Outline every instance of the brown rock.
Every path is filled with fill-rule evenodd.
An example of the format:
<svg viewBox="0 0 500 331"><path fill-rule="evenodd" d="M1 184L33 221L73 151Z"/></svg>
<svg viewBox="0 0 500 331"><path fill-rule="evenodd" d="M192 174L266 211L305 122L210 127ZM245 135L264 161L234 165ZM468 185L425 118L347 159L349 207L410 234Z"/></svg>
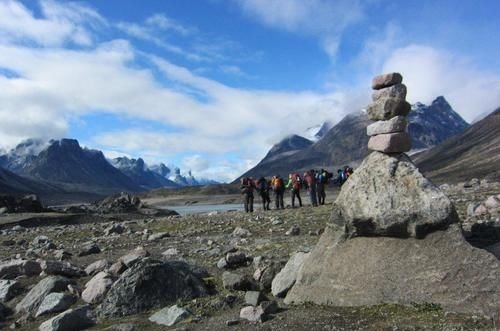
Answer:
<svg viewBox="0 0 500 331"><path fill-rule="evenodd" d="M398 133L379 134L381 135L372 136L369 140L368 145L368 149L385 153L400 153L409 151L411 148L411 139L408 133L404 132L396 132Z"/></svg>
<svg viewBox="0 0 500 331"><path fill-rule="evenodd" d="M383 120L388 120L396 116L405 116L409 113L411 109L411 105L407 102L403 100L394 98L381 98L367 107L367 114L370 120L374 121Z"/></svg>
<svg viewBox="0 0 500 331"><path fill-rule="evenodd" d="M376 101L382 98L387 98L389 97L404 100L406 99L407 91L407 87L403 84L396 84L389 87L383 88L379 90L375 90L372 94L372 101Z"/></svg>
<svg viewBox="0 0 500 331"><path fill-rule="evenodd" d="M394 85L399 84L401 83L403 78L402 78L401 74L397 73L388 73L390 74L385 74L379 75L374 77L372 81L372 89L377 90Z"/></svg>

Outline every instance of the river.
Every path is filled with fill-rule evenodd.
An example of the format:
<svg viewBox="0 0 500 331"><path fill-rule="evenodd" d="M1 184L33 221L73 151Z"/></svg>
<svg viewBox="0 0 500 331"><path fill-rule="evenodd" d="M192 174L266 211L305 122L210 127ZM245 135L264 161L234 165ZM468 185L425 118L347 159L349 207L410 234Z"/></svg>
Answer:
<svg viewBox="0 0 500 331"><path fill-rule="evenodd" d="M218 211L228 211L232 210L239 211L243 210L243 204L196 204L190 205L168 206L161 206L160 209L165 209L174 210L181 215L198 214L211 212Z"/></svg>

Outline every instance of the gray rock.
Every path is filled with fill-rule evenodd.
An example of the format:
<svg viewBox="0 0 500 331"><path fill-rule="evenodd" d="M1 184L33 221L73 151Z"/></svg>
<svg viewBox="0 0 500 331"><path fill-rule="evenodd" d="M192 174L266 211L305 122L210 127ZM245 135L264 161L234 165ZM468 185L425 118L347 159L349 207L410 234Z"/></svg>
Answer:
<svg viewBox="0 0 500 331"><path fill-rule="evenodd" d="M31 245L32 246L35 248L54 249L56 248L55 244L46 236L42 235L39 235L32 240Z"/></svg>
<svg viewBox="0 0 500 331"><path fill-rule="evenodd" d="M73 305L77 300L73 295L65 293L50 293L44 298L37 311L34 317L38 317L45 314L55 313L64 311Z"/></svg>
<svg viewBox="0 0 500 331"><path fill-rule="evenodd" d="M139 261L126 270L112 286L103 302L99 307L98 314L101 316L125 316L164 306L173 303L178 299L190 299L201 296L207 295L207 290L201 278L206 277L206 272L184 262L178 261L159 261L148 258Z"/></svg>
<svg viewBox="0 0 500 331"><path fill-rule="evenodd" d="M217 266L219 269L223 269L228 268L228 264L225 257L222 258L218 260L220 261L217 262Z"/></svg>
<svg viewBox="0 0 500 331"><path fill-rule="evenodd" d="M284 265L284 263L271 262L268 265L257 268L254 273L253 278L258 282L261 289L266 291L271 290L272 282L276 275L280 272Z"/></svg>
<svg viewBox="0 0 500 331"><path fill-rule="evenodd" d="M232 320L228 320L225 322L226 326L234 326L239 324L241 322L237 319L230 319Z"/></svg>
<svg viewBox="0 0 500 331"><path fill-rule="evenodd" d="M112 224L104 230L104 234L107 236L109 236L113 234L121 234L126 231L126 227L124 225L120 224Z"/></svg>
<svg viewBox="0 0 500 331"><path fill-rule="evenodd" d="M166 250L161 254L167 258L175 257L175 256L179 255L179 252L177 248L170 248Z"/></svg>
<svg viewBox="0 0 500 331"><path fill-rule="evenodd" d="M264 300L265 298L260 291L247 291L245 294L245 304L250 305L255 307L260 304L260 302Z"/></svg>
<svg viewBox="0 0 500 331"><path fill-rule="evenodd" d="M386 98L388 97L405 100L406 98L407 93L407 89L405 85L403 84L395 84L395 85L377 90L375 90L372 94L372 101L376 101L382 98Z"/></svg>
<svg viewBox="0 0 500 331"><path fill-rule="evenodd" d="M0 210L0 215L2 215L8 213L8 208L6 207L1 207Z"/></svg>
<svg viewBox="0 0 500 331"><path fill-rule="evenodd" d="M368 149L385 153L401 153L409 151L411 148L411 140L410 135L406 132L398 132L394 133L382 134L371 136L368 142Z"/></svg>
<svg viewBox="0 0 500 331"><path fill-rule="evenodd" d="M232 233L232 236L237 237L243 238L248 237L252 235L250 231L241 227L236 227Z"/></svg>
<svg viewBox="0 0 500 331"><path fill-rule="evenodd" d="M232 268L240 266L245 265L247 261L247 257L245 253L241 252L236 252L232 253L227 253L225 257L225 259L229 267Z"/></svg>
<svg viewBox="0 0 500 331"><path fill-rule="evenodd" d="M299 227L295 225L294 225L284 234L287 236L295 236L300 235L300 227Z"/></svg>
<svg viewBox="0 0 500 331"><path fill-rule="evenodd" d="M40 305L47 295L54 292L61 292L65 291L68 285L71 284L70 280L60 276L50 276L43 279L29 291L26 295L17 305L15 309L17 313L21 313L34 314L38 309Z"/></svg>
<svg viewBox="0 0 500 331"><path fill-rule="evenodd" d="M255 323L261 323L265 320L264 316L264 312L260 306L257 307L249 306L241 309L240 314L240 318Z"/></svg>
<svg viewBox="0 0 500 331"><path fill-rule="evenodd" d="M399 99L391 98L382 98L370 104L367 108L367 112L369 119L374 121L383 120L388 120L396 116L405 116L409 113L411 109L411 105L407 102L403 100Z"/></svg>
<svg viewBox="0 0 500 331"><path fill-rule="evenodd" d="M395 73L383 74L374 77L372 81L372 89L377 90L394 85L399 84L401 84L403 78L401 74L394 72Z"/></svg>
<svg viewBox="0 0 500 331"><path fill-rule="evenodd" d="M310 253L296 252L291 256L289 260L285 266L276 276L273 280L271 288L272 294L276 297L284 297L289 290L294 284L298 273L303 264L304 261Z"/></svg>
<svg viewBox="0 0 500 331"><path fill-rule="evenodd" d="M163 309L155 313L149 317L149 321L153 322L157 324L168 326L172 326L185 319L192 315L189 311L181 307L175 305L170 307Z"/></svg>
<svg viewBox="0 0 500 331"><path fill-rule="evenodd" d="M111 275L103 271L101 271L85 284L85 288L81 296L83 301L87 303L94 304L102 300L113 283L113 280Z"/></svg>
<svg viewBox="0 0 500 331"><path fill-rule="evenodd" d="M360 166L343 186L335 202L331 220L335 224L345 228L347 236L380 236L413 237L422 238L427 234L439 229L444 229L453 223L458 222L458 217L452 202L428 180L420 173L416 167L406 155L402 154L392 156L374 151L364 160Z"/></svg>
<svg viewBox="0 0 500 331"><path fill-rule="evenodd" d="M277 302L278 301L272 300L274 301L263 301L260 305L260 306L264 312L265 315L274 314L278 312L279 310L279 306Z"/></svg>
<svg viewBox="0 0 500 331"><path fill-rule="evenodd" d="M498 259L500 260L500 242L497 243L492 245L490 245L484 249L491 253Z"/></svg>
<svg viewBox="0 0 500 331"><path fill-rule="evenodd" d="M78 256L85 256L94 254L98 254L102 251L101 250L98 245L94 242L87 242L83 244Z"/></svg>
<svg viewBox="0 0 500 331"><path fill-rule="evenodd" d="M8 280L0 279L0 302L6 302L15 297L20 292L21 288L18 282L13 280Z"/></svg>
<svg viewBox="0 0 500 331"><path fill-rule="evenodd" d="M356 237L346 240L343 230L328 227L309 257L304 262L295 284L285 299L286 304L308 302L338 306L360 306L387 303L409 304L414 303L435 303L441 305L446 311L478 314L492 317L500 312L498 304L500 300L500 262L491 254L481 249L474 248L464 240L459 226L455 224L444 231L438 231L431 233L423 239L409 238L405 239L386 237Z"/></svg>
<svg viewBox="0 0 500 331"><path fill-rule="evenodd" d="M13 260L7 261L0 264L0 278L7 279L12 279L22 275L31 276L38 275L42 271L40 263L30 260L17 259Z"/></svg>
<svg viewBox="0 0 500 331"><path fill-rule="evenodd" d="M11 312L9 308L4 305L4 304L0 302L0 322L4 321L7 316L10 315Z"/></svg>
<svg viewBox="0 0 500 331"><path fill-rule="evenodd" d="M54 258L59 261L68 260L72 258L72 254L69 252L65 250L61 249L57 250L56 250L52 253L54 253Z"/></svg>
<svg viewBox="0 0 500 331"><path fill-rule="evenodd" d="M65 261L47 260L41 260L40 265L42 269L46 274L51 275L59 275L69 277L80 277L85 275L85 273L80 267L73 265L69 262Z"/></svg>
<svg viewBox="0 0 500 331"><path fill-rule="evenodd" d="M104 271L109 265L109 264L108 260L104 259L102 259L92 263L85 268L85 273L88 275L94 275L99 272L102 271Z"/></svg>
<svg viewBox="0 0 500 331"><path fill-rule="evenodd" d="M165 238L170 237L170 234L167 232L158 232L160 233L156 233L149 235L149 236L147 240L150 241L156 241Z"/></svg>
<svg viewBox="0 0 500 331"><path fill-rule="evenodd" d="M127 266L120 260L110 266L108 270L112 275L118 276L124 272L126 269L127 271Z"/></svg>
<svg viewBox="0 0 500 331"><path fill-rule="evenodd" d="M96 323L95 315L89 306L85 306L74 309L70 309L42 323L39 328L39 331L73 331L84 330L91 327L95 325Z"/></svg>
<svg viewBox="0 0 500 331"><path fill-rule="evenodd" d="M122 256L119 260L123 262L127 267L129 267L133 264L142 259L149 256L150 255L148 251L143 247L139 246L124 256Z"/></svg>
<svg viewBox="0 0 500 331"><path fill-rule="evenodd" d="M367 135L370 136L398 132L405 132L407 126L407 122L404 116L397 116L385 121L378 121L372 124L367 127Z"/></svg>
<svg viewBox="0 0 500 331"><path fill-rule="evenodd" d="M234 290L246 291L254 289L255 285L253 281L248 276L226 271L223 273L222 278L223 286L225 289Z"/></svg>

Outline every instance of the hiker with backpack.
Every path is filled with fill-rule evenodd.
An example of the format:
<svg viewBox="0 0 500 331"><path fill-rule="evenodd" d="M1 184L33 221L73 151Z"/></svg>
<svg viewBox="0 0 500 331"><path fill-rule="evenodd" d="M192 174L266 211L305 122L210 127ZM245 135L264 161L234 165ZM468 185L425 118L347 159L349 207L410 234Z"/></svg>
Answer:
<svg viewBox="0 0 500 331"><path fill-rule="evenodd" d="M284 186L284 182L280 175L277 175L272 177L272 187L274 194L275 201L275 205L276 209L284 209L284 202L283 200L285 188Z"/></svg>
<svg viewBox="0 0 500 331"><path fill-rule="evenodd" d="M328 181L332 176L333 175L323 169L321 169L318 173L317 171L316 180L317 200L320 205L324 205L326 196L325 188L328 182Z"/></svg>
<svg viewBox="0 0 500 331"><path fill-rule="evenodd" d="M263 210L270 210L269 206L271 201L270 198L269 194L270 184L264 177L260 177L257 182L257 190L259 193L261 197L263 208Z"/></svg>
<svg viewBox="0 0 500 331"><path fill-rule="evenodd" d="M316 187L316 182L313 169L310 170L305 172L304 175L304 182L308 191L310 197L311 205L313 206L317 206Z"/></svg>
<svg viewBox="0 0 500 331"><path fill-rule="evenodd" d="M246 178L241 178L240 183L241 181L240 189L242 196L244 204L244 208L246 213L251 212L253 212L253 203L254 197L253 192L255 187L255 183L251 177L244 177Z"/></svg>
<svg viewBox="0 0 500 331"><path fill-rule="evenodd" d="M302 184L302 180L299 174L294 173L294 174L290 173L289 176L289 180L287 184L286 185L286 189L291 188L291 202L292 208L295 208L295 197L297 197L299 204L300 207L302 207L302 203L300 195L300 191Z"/></svg>

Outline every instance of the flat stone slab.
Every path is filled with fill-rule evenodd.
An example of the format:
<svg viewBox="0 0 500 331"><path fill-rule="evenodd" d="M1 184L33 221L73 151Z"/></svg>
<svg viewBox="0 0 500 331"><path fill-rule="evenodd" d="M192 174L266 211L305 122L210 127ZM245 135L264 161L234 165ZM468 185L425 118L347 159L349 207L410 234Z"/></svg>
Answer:
<svg viewBox="0 0 500 331"><path fill-rule="evenodd" d="M406 99L407 91L407 87L403 84L396 84L391 86L377 90L375 90L372 94L372 101L376 101L382 98L394 98L404 100Z"/></svg>
<svg viewBox="0 0 500 331"><path fill-rule="evenodd" d="M393 98L381 98L371 104L367 108L367 114L370 120L374 121L383 120L388 120L396 116L406 116L411 110L411 105L404 100Z"/></svg>
<svg viewBox="0 0 500 331"><path fill-rule="evenodd" d="M372 89L377 90L394 85L402 83L402 79L403 79L402 75L399 73L394 72L394 73L385 74L379 75L374 77L372 81Z"/></svg>
<svg viewBox="0 0 500 331"><path fill-rule="evenodd" d="M272 294L277 297L284 297L288 291L295 283L298 272L304 261L310 253L299 252L295 252L291 257L285 266L275 277L272 282Z"/></svg>
<svg viewBox="0 0 500 331"><path fill-rule="evenodd" d="M153 322L160 325L172 326L187 318L192 315L189 311L181 307L176 305L169 307L165 308L155 313L149 317L149 321Z"/></svg>
<svg viewBox="0 0 500 331"><path fill-rule="evenodd" d="M338 230L329 226L309 256L304 262L295 284L285 299L286 304L309 302L334 306L354 306L373 305L385 303L409 304L414 303L433 303L441 305L446 311L477 314L493 317L500 313L500 263L493 255L484 250L473 247L465 241L458 225L454 225L445 231L437 231L422 239L410 238L406 239L385 237L357 237L345 240L342 229Z"/></svg>
<svg viewBox="0 0 500 331"><path fill-rule="evenodd" d="M368 149L385 153L401 153L406 152L411 150L411 139L410 135L406 132L395 132L397 133L378 134L380 135L371 136L368 142Z"/></svg>
<svg viewBox="0 0 500 331"><path fill-rule="evenodd" d="M393 133L400 132L405 132L407 127L407 122L405 116L397 116L385 121L378 121L374 123L367 126L367 136L373 136L381 134Z"/></svg>

